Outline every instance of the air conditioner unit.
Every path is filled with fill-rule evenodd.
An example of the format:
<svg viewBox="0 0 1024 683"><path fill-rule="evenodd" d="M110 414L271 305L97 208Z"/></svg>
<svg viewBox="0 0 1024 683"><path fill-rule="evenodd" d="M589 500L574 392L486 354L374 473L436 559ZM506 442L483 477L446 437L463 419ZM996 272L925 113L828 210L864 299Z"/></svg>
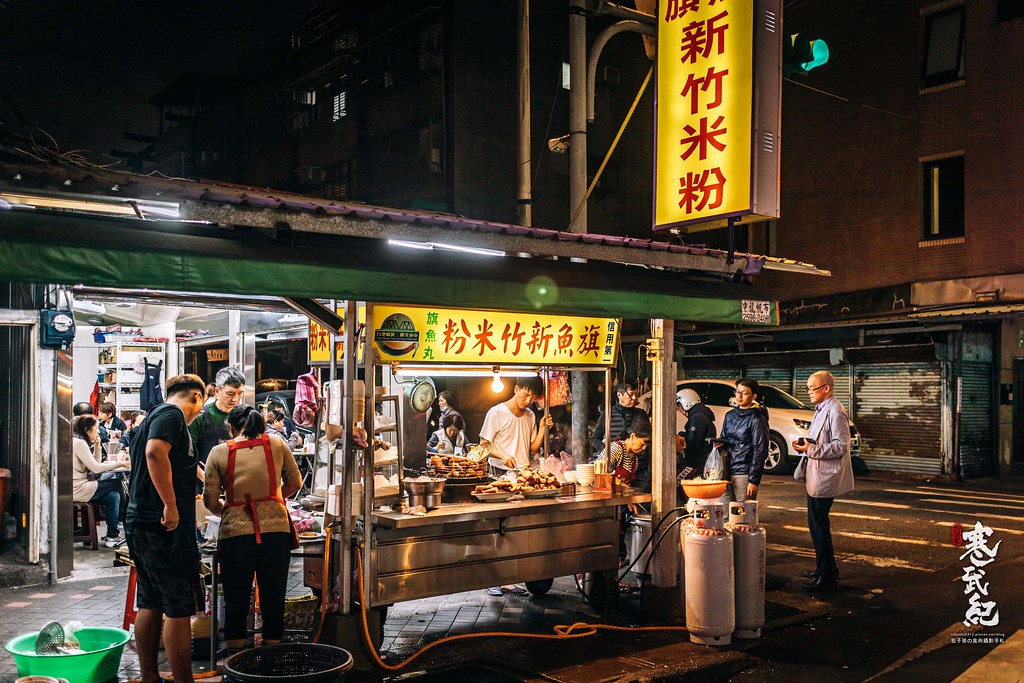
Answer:
<svg viewBox="0 0 1024 683"><path fill-rule="evenodd" d="M198 163L202 164L211 163L217 161L220 155L216 151L206 150L200 150L196 156Z"/></svg>
<svg viewBox="0 0 1024 683"><path fill-rule="evenodd" d="M299 183L307 185L323 184L326 180L326 173L323 168L314 166L304 166L297 169L298 179Z"/></svg>

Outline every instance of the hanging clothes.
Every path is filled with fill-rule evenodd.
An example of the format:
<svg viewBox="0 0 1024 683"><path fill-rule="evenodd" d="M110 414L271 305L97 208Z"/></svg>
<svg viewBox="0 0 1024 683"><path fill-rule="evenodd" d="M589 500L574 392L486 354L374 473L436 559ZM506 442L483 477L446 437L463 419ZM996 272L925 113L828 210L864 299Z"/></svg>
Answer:
<svg viewBox="0 0 1024 683"><path fill-rule="evenodd" d="M163 360L159 360L156 364L151 364L148 359L144 361L144 379L140 389L140 409L147 412L147 413L164 402L162 393L161 380L161 375Z"/></svg>
<svg viewBox="0 0 1024 683"><path fill-rule="evenodd" d="M317 396L320 389L320 383L312 370L310 372L297 377L295 396L295 403L292 417L297 425L308 427L315 426L315 414L318 408Z"/></svg>

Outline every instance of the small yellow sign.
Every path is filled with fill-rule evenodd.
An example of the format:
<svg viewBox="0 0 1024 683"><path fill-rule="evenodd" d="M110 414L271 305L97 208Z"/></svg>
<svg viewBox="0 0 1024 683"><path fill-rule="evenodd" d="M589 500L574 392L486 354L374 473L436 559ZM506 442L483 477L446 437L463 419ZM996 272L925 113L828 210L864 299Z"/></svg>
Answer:
<svg viewBox="0 0 1024 683"><path fill-rule="evenodd" d="M328 348L330 343L330 331L315 321L310 319L309 323L308 346L308 363L313 364L330 364L330 353ZM339 336L335 346L336 358L339 363L343 362L344 355L343 342ZM364 304L358 304L357 309L357 319L360 326L364 325L366 316ZM343 318L342 331L344 330L344 322L345 310L342 306L336 309L336 313ZM357 360L362 360L363 343L359 343Z"/></svg>
<svg viewBox="0 0 1024 683"><path fill-rule="evenodd" d="M372 342L383 362L468 363L492 365L605 366L614 364L618 344L619 320L612 318L575 317L424 307L375 305Z"/></svg>
<svg viewBox="0 0 1024 683"><path fill-rule="evenodd" d="M668 0L658 3L656 142L654 216L654 230L752 212L754 1L731 2Z"/></svg>

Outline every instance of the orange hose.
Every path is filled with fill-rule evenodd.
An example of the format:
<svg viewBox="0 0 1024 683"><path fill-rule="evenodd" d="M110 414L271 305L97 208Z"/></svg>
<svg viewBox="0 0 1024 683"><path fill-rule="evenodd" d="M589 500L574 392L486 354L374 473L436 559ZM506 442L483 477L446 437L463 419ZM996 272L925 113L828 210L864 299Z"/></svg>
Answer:
<svg viewBox="0 0 1024 683"><path fill-rule="evenodd" d="M591 636L601 630L630 631L687 631L687 627L671 626L647 627L622 627L603 624L591 624L581 621L570 625L555 625L555 635L508 632L487 632L449 636L430 643L406 659L394 665L388 665L381 659L370 637L364 588L361 551L357 548L356 552L362 625L365 642L368 650L379 667L388 671L397 671L433 648L444 643L474 638L494 637L565 640Z"/></svg>

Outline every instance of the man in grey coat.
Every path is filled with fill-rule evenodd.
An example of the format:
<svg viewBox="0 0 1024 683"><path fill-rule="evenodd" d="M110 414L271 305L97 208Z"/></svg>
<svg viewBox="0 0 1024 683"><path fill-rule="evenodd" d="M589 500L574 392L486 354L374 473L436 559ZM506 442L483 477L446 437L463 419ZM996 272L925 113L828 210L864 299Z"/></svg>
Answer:
<svg viewBox="0 0 1024 683"><path fill-rule="evenodd" d="M807 456L806 477L808 524L816 556L816 569L811 581L803 585L803 589L812 592L831 592L837 590L838 584L829 515L834 499L855 489L851 460L849 419L844 408L834 396L835 379L829 371L817 371L807 379L807 391L811 401L815 404L815 413L806 438L795 441L793 447Z"/></svg>

